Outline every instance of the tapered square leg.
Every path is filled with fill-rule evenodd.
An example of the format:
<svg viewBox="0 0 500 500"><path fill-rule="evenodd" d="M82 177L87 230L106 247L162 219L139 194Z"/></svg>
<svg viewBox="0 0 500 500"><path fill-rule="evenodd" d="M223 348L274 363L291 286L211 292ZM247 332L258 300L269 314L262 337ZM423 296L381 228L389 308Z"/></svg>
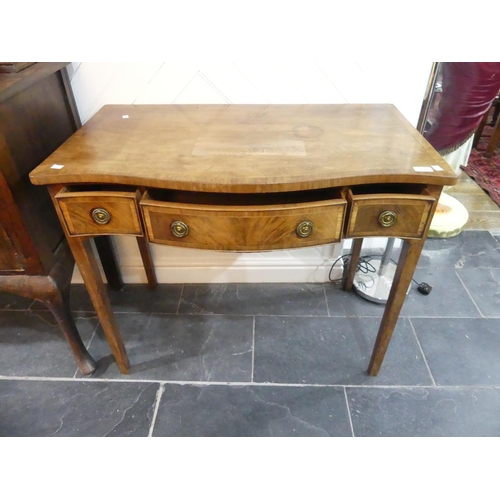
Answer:
<svg viewBox="0 0 500 500"><path fill-rule="evenodd" d="M154 289L157 287L157 281L154 267L151 254L149 243L145 237L137 237L137 241L143 263L147 278L149 288Z"/></svg>
<svg viewBox="0 0 500 500"><path fill-rule="evenodd" d="M106 289L101 277L95 257L90 244L90 239L81 237L69 237L68 241L77 265L79 269L101 324L104 333L121 372L125 374L129 373L130 364L128 358L109 300Z"/></svg>
<svg viewBox="0 0 500 500"><path fill-rule="evenodd" d="M369 375L374 376L378 374L390 341L406 296L406 292L408 289L421 253L425 240L408 240L404 241L401 253L391 289L379 329L368 370Z"/></svg>
<svg viewBox="0 0 500 500"><path fill-rule="evenodd" d="M363 238L353 239L351 254L349 261L347 272L344 284L344 290L348 292L352 290L353 283L356 271L358 266L360 255L361 250L363 242Z"/></svg>
<svg viewBox="0 0 500 500"><path fill-rule="evenodd" d="M130 369L130 363L112 310L107 291L102 279L89 237L76 236L72 236L68 234L60 208L57 202L54 198L61 188L61 186L53 185L48 187L56 210L63 226L66 236L67 241L80 272L98 317L105 336L109 344L121 373L128 374Z"/></svg>

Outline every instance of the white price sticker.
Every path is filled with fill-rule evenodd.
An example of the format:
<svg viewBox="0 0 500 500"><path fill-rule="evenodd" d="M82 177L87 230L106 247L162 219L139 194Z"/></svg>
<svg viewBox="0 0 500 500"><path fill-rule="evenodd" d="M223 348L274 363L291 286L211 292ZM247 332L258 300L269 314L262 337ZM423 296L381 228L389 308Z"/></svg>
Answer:
<svg viewBox="0 0 500 500"><path fill-rule="evenodd" d="M64 168L64 165L55 164L50 167L52 169L60 169Z"/></svg>

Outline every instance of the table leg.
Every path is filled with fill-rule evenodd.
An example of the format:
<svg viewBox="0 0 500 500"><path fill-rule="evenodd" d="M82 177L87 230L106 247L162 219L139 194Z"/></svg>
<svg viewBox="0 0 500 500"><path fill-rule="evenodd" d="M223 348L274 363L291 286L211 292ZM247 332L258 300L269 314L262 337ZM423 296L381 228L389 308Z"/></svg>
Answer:
<svg viewBox="0 0 500 500"><path fill-rule="evenodd" d="M130 369L130 364L111 306L105 285L102 280L98 265L93 251L89 237L72 236L68 233L60 207L55 199L55 195L59 192L62 186L58 185L49 185L48 189L51 196L57 213L66 236L67 241L80 272L100 322L102 328L121 373L128 374Z"/></svg>
<svg viewBox="0 0 500 500"><path fill-rule="evenodd" d="M73 236L68 238L68 242L91 299L107 340L114 355L120 371L125 374L129 373L130 364L128 358L109 300L105 286L102 280L89 238Z"/></svg>
<svg viewBox="0 0 500 500"><path fill-rule="evenodd" d="M149 243L145 237L137 236L137 241L146 274L149 288L154 289L157 287L157 281L154 267L151 254Z"/></svg>
<svg viewBox="0 0 500 500"><path fill-rule="evenodd" d="M404 241L401 253L391 289L379 329L368 370L368 375L375 376L378 374L395 327L409 286L426 239L421 240L408 240Z"/></svg>
<svg viewBox="0 0 500 500"><path fill-rule="evenodd" d="M344 284L344 290L348 292L352 290L353 283L356 271L358 266L360 255L361 250L363 242L363 238L353 239L351 254L348 267L347 273Z"/></svg>

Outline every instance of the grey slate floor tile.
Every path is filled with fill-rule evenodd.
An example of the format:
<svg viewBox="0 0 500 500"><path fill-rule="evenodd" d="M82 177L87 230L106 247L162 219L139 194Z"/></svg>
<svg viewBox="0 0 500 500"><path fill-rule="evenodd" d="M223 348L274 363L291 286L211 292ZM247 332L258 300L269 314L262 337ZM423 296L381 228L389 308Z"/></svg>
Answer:
<svg viewBox="0 0 500 500"><path fill-rule="evenodd" d="M494 238L490 232L486 231L464 231L455 237L446 239L427 239L418 263L418 268L439 268L443 267L448 268L479 268L500 267L500 242Z"/></svg>
<svg viewBox="0 0 500 500"><path fill-rule="evenodd" d="M500 317L500 268L492 268L488 269L459 269L455 270L481 312L486 317Z"/></svg>
<svg viewBox="0 0 500 500"><path fill-rule="evenodd" d="M179 313L208 314L290 315L327 315L326 299L323 284L297 284L293 283L269 284L211 284L185 285L182 295Z"/></svg>
<svg viewBox="0 0 500 500"><path fill-rule="evenodd" d="M372 385L428 385L432 382L408 319L401 318L398 322L381 369L377 377L367 376L367 370L379 325L379 318L317 318L257 317L255 329L255 354L254 381L293 384L334 384L349 385L353 384Z"/></svg>
<svg viewBox="0 0 500 500"><path fill-rule="evenodd" d="M73 377L77 367L71 350L52 314L44 311L1 311L0 316L0 376L44 376ZM81 313L75 316L75 323L85 345L89 342L97 327L98 321L96 317L87 313Z"/></svg>
<svg viewBox="0 0 500 500"><path fill-rule="evenodd" d="M151 290L145 284L125 284L121 290L108 290L108 295L114 312L146 313L150 312L165 313L176 313L178 306L183 285L179 284L159 284L155 290ZM94 312L94 308L87 292L83 284L72 284L70 294L70 304L72 311L83 312ZM32 309L45 309L45 306L39 302L35 302Z"/></svg>
<svg viewBox="0 0 500 500"><path fill-rule="evenodd" d="M383 305L368 301L357 294L354 289L352 293L347 293L342 290L340 285L334 284L325 284L325 288L329 312L331 317L346 316L374 316L379 318L383 315L384 309Z"/></svg>
<svg viewBox="0 0 500 500"><path fill-rule="evenodd" d="M401 311L401 316L418 317L481 317L480 313L477 309L456 273L454 269L438 268L431 269L418 269L415 273L414 278L418 283L425 282L433 287L430 295L423 295L417 291L417 285L412 282L410 290L407 296Z"/></svg>
<svg viewBox="0 0 500 500"><path fill-rule="evenodd" d="M3 310L26 310L32 305L34 301L20 296L8 293L2 292L0 294L0 312Z"/></svg>
<svg viewBox="0 0 500 500"><path fill-rule="evenodd" d="M154 429L153 436L322 436L352 436L343 388L319 387L301 387L297 388L283 387L243 386L239 387L221 386L191 386L165 384Z"/></svg>
<svg viewBox="0 0 500 500"><path fill-rule="evenodd" d="M181 380L203 381L250 382L251 376L253 324L253 317L223 316L160 315L154 314L131 314L124 313L115 315L131 362L131 375L121 376L115 361L111 361L109 346L103 338L100 327L89 348L89 352L98 362L98 368L95 377L183 381Z"/></svg>
<svg viewBox="0 0 500 500"><path fill-rule="evenodd" d="M442 388L346 388L355 437L356 436L418 437L431 436L436 437L443 436L500 436L500 389Z"/></svg>
<svg viewBox="0 0 500 500"><path fill-rule="evenodd" d="M499 361L500 347L500 319L484 319L412 318L412 322L433 376L437 385L466 386L472 385L487 386L500 386L500 365Z"/></svg>
<svg viewBox="0 0 500 500"><path fill-rule="evenodd" d="M0 436L48 437L53 436L123 436L147 436L151 426L158 384L136 383L120 383L44 381L0 380Z"/></svg>

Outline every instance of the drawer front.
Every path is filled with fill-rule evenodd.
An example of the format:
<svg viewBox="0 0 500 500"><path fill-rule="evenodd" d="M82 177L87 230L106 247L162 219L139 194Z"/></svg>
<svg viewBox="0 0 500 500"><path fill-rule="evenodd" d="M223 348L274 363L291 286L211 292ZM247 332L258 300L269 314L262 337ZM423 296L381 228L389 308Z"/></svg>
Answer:
<svg viewBox="0 0 500 500"><path fill-rule="evenodd" d="M332 200L300 204L289 206L207 206L155 201L142 199L141 206L149 240L154 243L202 249L244 251L257 251L319 245L340 241L346 205L345 200Z"/></svg>
<svg viewBox="0 0 500 500"><path fill-rule="evenodd" d="M408 238L422 238L435 200L432 196L418 195L410 195L388 194L386 195L353 195L351 201L351 211L346 232L346 238L380 236Z"/></svg>
<svg viewBox="0 0 500 500"><path fill-rule="evenodd" d="M71 235L104 235L121 234L142 235L142 228L139 216L138 205L139 192L91 192L68 192L64 190L55 195L60 207L68 230Z"/></svg>

